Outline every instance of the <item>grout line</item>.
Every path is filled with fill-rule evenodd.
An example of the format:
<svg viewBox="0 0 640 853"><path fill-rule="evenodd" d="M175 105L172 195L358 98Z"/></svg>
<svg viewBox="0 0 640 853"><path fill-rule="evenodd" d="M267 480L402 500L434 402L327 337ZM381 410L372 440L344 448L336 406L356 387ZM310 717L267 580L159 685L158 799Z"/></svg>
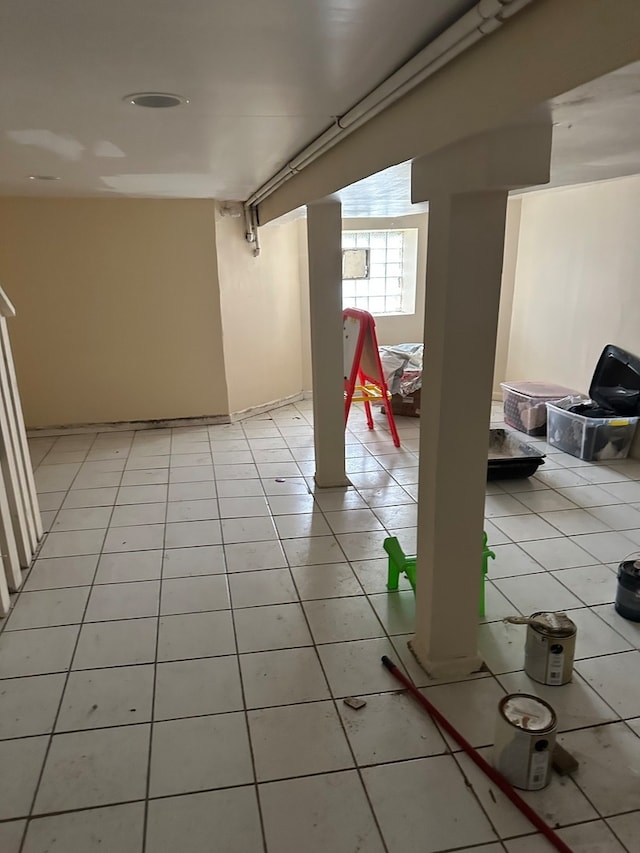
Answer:
<svg viewBox="0 0 640 853"><path fill-rule="evenodd" d="M244 717L245 729L249 748L253 778L253 786L260 826L263 850L267 853L267 840L259 786L257 777L254 748L249 720L244 679L240 662L237 630L227 566L226 561L226 553L224 551L225 573L234 641L236 652L235 657L242 698L242 710ZM209 432L209 442L213 455L213 445L211 441L211 436ZM218 514L220 516L220 508L219 497L217 496ZM218 496L217 480L216 485L216 494ZM242 430L244 435L244 426Z"/></svg>

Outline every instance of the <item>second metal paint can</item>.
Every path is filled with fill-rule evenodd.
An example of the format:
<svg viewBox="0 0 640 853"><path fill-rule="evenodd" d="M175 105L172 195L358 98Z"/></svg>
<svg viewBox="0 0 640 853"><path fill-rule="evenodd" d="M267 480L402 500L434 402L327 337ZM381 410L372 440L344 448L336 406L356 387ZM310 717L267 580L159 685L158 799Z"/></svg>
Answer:
<svg viewBox="0 0 640 853"><path fill-rule="evenodd" d="M552 755L555 744L557 724L556 714L550 705L537 697L527 694L510 694L502 699L499 704L493 753L493 763L496 769L515 787L525 790L538 790L546 787L550 780L552 765Z"/></svg>
<svg viewBox="0 0 640 853"><path fill-rule="evenodd" d="M571 681L573 669L577 629L576 624L563 612L537 612L530 617L537 620L527 626L524 669L528 676L539 683L554 686L566 684Z"/></svg>

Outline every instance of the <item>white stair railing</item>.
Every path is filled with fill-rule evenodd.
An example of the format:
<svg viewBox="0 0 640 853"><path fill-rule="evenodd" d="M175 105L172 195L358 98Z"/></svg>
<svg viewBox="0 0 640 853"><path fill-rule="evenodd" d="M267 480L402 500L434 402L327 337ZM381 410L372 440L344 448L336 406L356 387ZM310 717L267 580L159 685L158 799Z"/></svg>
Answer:
<svg viewBox="0 0 640 853"><path fill-rule="evenodd" d="M16 376L7 326L7 317L15 317L15 309L0 287L0 543L2 567L0 574L0 616L6 615L10 607L9 592L18 591L22 582L21 568L29 568L43 533L41 519Z"/></svg>

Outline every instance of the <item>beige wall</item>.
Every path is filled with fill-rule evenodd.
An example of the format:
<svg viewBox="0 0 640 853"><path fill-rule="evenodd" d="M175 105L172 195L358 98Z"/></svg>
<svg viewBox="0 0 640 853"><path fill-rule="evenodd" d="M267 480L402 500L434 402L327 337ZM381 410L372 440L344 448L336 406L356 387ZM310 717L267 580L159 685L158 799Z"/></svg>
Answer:
<svg viewBox="0 0 640 853"><path fill-rule="evenodd" d="M586 392L598 357L605 344L615 343L640 356L640 176L621 180L523 196L507 373L509 379L540 379L562 383Z"/></svg>
<svg viewBox="0 0 640 853"><path fill-rule="evenodd" d="M506 378L510 340L513 308L513 302L518 252L521 215L521 201L520 197L508 199L505 228L504 249L499 312L494 369L493 389L495 398L501 400L502 394L500 383Z"/></svg>
<svg viewBox="0 0 640 853"><path fill-rule="evenodd" d="M172 418L228 413L222 346L217 281L213 202L202 200L48 200L0 198L0 232L2 236L0 282L16 306L17 317L9 323L27 424L32 427L64 424Z"/></svg>
<svg viewBox="0 0 640 853"><path fill-rule="evenodd" d="M299 238L298 221L271 225L260 229L261 253L257 259L253 257L251 248L244 238L244 219L219 216L216 221L216 236L222 317L224 351L231 412L237 412L299 393L303 390L301 355L301 328Z"/></svg>

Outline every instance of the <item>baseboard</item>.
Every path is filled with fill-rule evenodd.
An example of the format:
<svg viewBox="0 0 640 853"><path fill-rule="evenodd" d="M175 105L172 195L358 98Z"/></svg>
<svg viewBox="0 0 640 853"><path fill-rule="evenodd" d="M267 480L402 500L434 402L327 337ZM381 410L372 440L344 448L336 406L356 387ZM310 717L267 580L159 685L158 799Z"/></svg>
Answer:
<svg viewBox="0 0 640 853"><path fill-rule="evenodd" d="M230 414L230 421L232 423L253 417L270 411L276 409L281 408L304 399L304 392L301 391L280 399L270 401L266 403L244 409Z"/></svg>
<svg viewBox="0 0 640 853"><path fill-rule="evenodd" d="M96 432L116 432L134 430L140 430L228 424L232 421L229 415L211 415L194 417L111 422L76 424L58 426L27 428L28 437L48 437Z"/></svg>
<svg viewBox="0 0 640 853"><path fill-rule="evenodd" d="M305 400L311 400L313 396L313 394L312 390L304 390L306 391L302 391L303 395L302 399Z"/></svg>

